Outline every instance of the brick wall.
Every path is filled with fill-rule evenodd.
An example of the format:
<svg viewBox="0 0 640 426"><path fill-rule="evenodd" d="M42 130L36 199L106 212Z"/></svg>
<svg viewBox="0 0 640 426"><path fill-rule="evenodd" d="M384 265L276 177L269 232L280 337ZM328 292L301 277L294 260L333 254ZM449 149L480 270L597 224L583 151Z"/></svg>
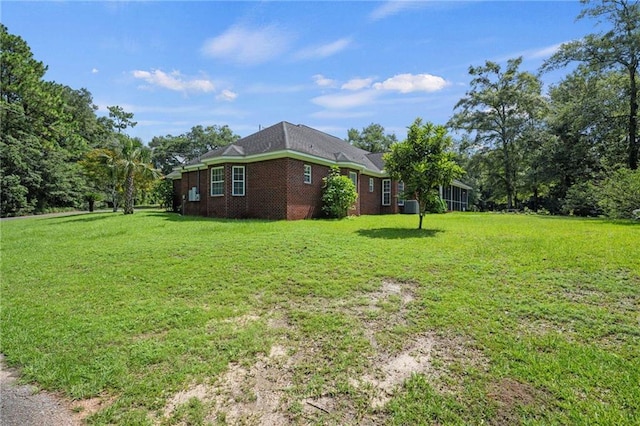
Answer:
<svg viewBox="0 0 640 426"><path fill-rule="evenodd" d="M208 179L205 197L207 204L207 210L206 215L210 217L218 217L222 218L227 217L228 209L228 200L231 189L231 169L229 165L224 164L222 165L215 165L208 168ZM211 196L211 168L222 167L224 168L224 188L222 196Z"/></svg>
<svg viewBox="0 0 640 426"><path fill-rule="evenodd" d="M182 173L182 178L174 181L174 205L178 206L182 205L182 196L185 196L183 214L213 217L281 219L293 220L322 217L322 179L328 175L329 167L295 159L285 158L245 164L228 163L209 167L203 170ZM397 205L397 183L393 181L391 187L391 206L381 206L382 178L374 177L374 192L369 192L369 175L358 173L358 200L354 208L349 210L349 215L372 214L392 214L400 211ZM211 196L210 189L211 167L224 167L224 196ZM232 169L233 165L245 167L245 196L232 196ZM200 202L188 201L188 192L194 186L198 186L200 195ZM312 165L312 184L304 183L304 164ZM348 177L353 169L343 168L340 173Z"/></svg>
<svg viewBox="0 0 640 426"><path fill-rule="evenodd" d="M293 220L322 217L322 187L323 183L322 179L328 175L329 167L293 159L287 159L287 210L286 219ZM311 165L311 183L304 183L304 165Z"/></svg>
<svg viewBox="0 0 640 426"><path fill-rule="evenodd" d="M181 185L182 179L177 179L172 181L173 187L173 193L172 200L173 198L172 208L175 213L181 211L182 203L182 190Z"/></svg>
<svg viewBox="0 0 640 426"><path fill-rule="evenodd" d="M362 174L361 176L361 191L359 195L361 214L381 214L381 179L376 177L372 177ZM373 179L374 183L374 188L373 192L369 192L369 179Z"/></svg>
<svg viewBox="0 0 640 426"><path fill-rule="evenodd" d="M247 204L246 217L269 219L287 219L287 159L279 159L246 164L246 201Z"/></svg>

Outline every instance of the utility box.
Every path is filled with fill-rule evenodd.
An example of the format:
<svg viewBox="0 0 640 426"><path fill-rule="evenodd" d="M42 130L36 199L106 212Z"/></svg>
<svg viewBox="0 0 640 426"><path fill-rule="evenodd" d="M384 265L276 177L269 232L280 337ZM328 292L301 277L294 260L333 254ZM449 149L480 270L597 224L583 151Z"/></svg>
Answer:
<svg viewBox="0 0 640 426"><path fill-rule="evenodd" d="M415 200L406 200L405 203L403 213L406 214L417 214L419 213L419 209L418 202Z"/></svg>

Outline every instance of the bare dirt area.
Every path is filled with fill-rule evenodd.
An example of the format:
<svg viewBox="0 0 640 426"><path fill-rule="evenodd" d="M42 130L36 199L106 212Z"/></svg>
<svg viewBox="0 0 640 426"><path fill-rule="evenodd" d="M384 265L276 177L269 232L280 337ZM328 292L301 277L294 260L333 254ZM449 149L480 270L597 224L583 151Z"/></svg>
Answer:
<svg viewBox="0 0 640 426"><path fill-rule="evenodd" d="M249 366L231 363L226 372L213 383L196 385L175 395L164 408L163 418L168 419L181 404L186 404L192 398L198 398L210 413L206 420L213 423L256 425L309 424L379 424L385 421L384 407L412 374L424 374L438 392L453 394L460 392L464 382L454 372L468 367L484 370L488 368L488 361L472 341L459 336L441 335L431 332L416 336L400 345L378 343L377 338L386 333L392 333L391 327L406 325L409 304L414 301L417 290L414 283L400 283L388 280L383 282L379 290L367 294L365 300L354 306L315 306L316 309L346 313L358 318L374 351L368 370L347 380L351 391L323 394L312 397L299 394L300 388L295 376L297 366L311 363L323 356L311 342L301 342L295 339L283 338L271 347L270 353L261 355ZM280 311L268 321L271 328L280 330L284 336L291 336L296 332ZM259 318L243 316L237 318L239 327Z"/></svg>
<svg viewBox="0 0 640 426"><path fill-rule="evenodd" d="M525 406L540 403L544 395L539 391L530 385L509 378L505 378L493 385L489 392L488 397L496 403L498 409L497 414L491 423L497 425L514 424L518 423L518 409Z"/></svg>

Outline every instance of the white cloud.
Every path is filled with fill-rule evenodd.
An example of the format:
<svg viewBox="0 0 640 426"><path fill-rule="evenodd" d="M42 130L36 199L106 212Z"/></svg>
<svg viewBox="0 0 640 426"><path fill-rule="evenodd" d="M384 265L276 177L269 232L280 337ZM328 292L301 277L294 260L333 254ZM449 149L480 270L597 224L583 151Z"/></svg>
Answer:
<svg viewBox="0 0 640 426"><path fill-rule="evenodd" d="M155 86L179 92L205 92L205 93L213 91L215 88L211 80L194 78L192 79L185 79L179 71L173 71L170 75L160 70L145 71L141 70L134 70L132 74L134 78L143 80L152 86Z"/></svg>
<svg viewBox="0 0 640 426"><path fill-rule="evenodd" d="M312 99L312 102L327 109L346 109L353 108L372 103L379 94L373 90L366 90L358 92L345 94L343 93L332 94L319 96Z"/></svg>
<svg viewBox="0 0 640 426"><path fill-rule="evenodd" d="M357 118L361 118L374 115L374 111L367 111L349 112L342 110L338 111L322 110L309 115L314 118L329 119L334 119Z"/></svg>
<svg viewBox="0 0 640 426"><path fill-rule="evenodd" d="M229 101L233 101L237 98L238 94L230 90L226 89L225 89L221 91L221 93L215 98L219 100Z"/></svg>
<svg viewBox="0 0 640 426"><path fill-rule="evenodd" d="M249 94L272 94L291 93L295 93L307 90L313 86L307 85L275 85L271 84L255 83L245 88L242 92Z"/></svg>
<svg viewBox="0 0 640 426"><path fill-rule="evenodd" d="M376 21L381 20L387 17L395 15L405 10L423 7L419 2L413 1L399 0L401 1L388 1L384 3L380 6L373 10L369 15L369 19L372 21Z"/></svg>
<svg viewBox="0 0 640 426"><path fill-rule="evenodd" d="M359 90L370 87L374 79L372 78L355 78L350 80L341 86L341 89L354 91Z"/></svg>
<svg viewBox="0 0 640 426"><path fill-rule="evenodd" d="M204 55L244 65L254 65L266 62L278 56L288 49L291 41L291 36L274 25L269 25L259 28L246 28L242 26L234 26L230 28L222 34L205 42L202 51Z"/></svg>
<svg viewBox="0 0 640 426"><path fill-rule="evenodd" d="M440 90L451 84L441 77L428 74L417 74L415 75L407 73L405 74L398 74L380 83L376 83L372 86L378 90L396 91L402 93L408 93L420 91L428 92L432 92Z"/></svg>
<svg viewBox="0 0 640 426"><path fill-rule="evenodd" d="M298 59L320 59L328 57L338 53L349 47L352 43L352 38L342 38L330 43L309 47L301 50L294 55Z"/></svg>
<svg viewBox="0 0 640 426"><path fill-rule="evenodd" d="M99 69L95 68L92 68L91 72L92 74L96 74L99 73Z"/></svg>
<svg viewBox="0 0 640 426"><path fill-rule="evenodd" d="M553 45L541 48L528 51L523 54L524 57L528 59L544 59L549 57L555 53L560 47L563 43L558 43Z"/></svg>
<svg viewBox="0 0 640 426"><path fill-rule="evenodd" d="M321 87L336 87L337 82L335 81L337 80L330 79L326 77L321 74L317 74L311 77L314 79L315 84Z"/></svg>

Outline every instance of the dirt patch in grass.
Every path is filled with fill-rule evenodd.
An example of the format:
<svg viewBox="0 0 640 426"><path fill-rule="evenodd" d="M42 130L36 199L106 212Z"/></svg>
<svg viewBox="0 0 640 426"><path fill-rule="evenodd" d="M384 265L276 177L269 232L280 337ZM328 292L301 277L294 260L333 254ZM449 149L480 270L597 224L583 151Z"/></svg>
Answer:
<svg viewBox="0 0 640 426"><path fill-rule="evenodd" d="M490 387L487 396L491 400L497 405L497 412L490 424L500 425L517 424L521 423L518 410L523 407L539 403L543 396L543 394L532 386L510 378L504 378Z"/></svg>
<svg viewBox="0 0 640 426"><path fill-rule="evenodd" d="M73 401L68 404L71 411L75 413L74 417L83 424L87 418L96 413L112 405L116 398L114 397L96 397Z"/></svg>
<svg viewBox="0 0 640 426"><path fill-rule="evenodd" d="M365 374L361 379L362 382L372 385L374 389L371 399L371 406L374 408L379 408L385 405L393 395L397 387L410 377L415 373L423 373L428 372L431 368L431 361L432 350L435 342L432 336L422 336L414 342L409 348L395 355L379 354L379 359L375 363L374 372L371 374Z"/></svg>
<svg viewBox="0 0 640 426"><path fill-rule="evenodd" d="M177 408L186 403L193 398L197 398L208 408L209 414L205 420L209 422L220 423L252 425L279 425L288 423L285 412L282 408L282 404L286 399L286 391L291 385L291 375L287 373L290 361L285 348L276 345L272 347L269 356L260 356L252 366L246 367L237 363L231 363L227 371L214 384L198 384L188 389L179 392L170 399L163 410L164 419L170 418Z"/></svg>
<svg viewBox="0 0 640 426"><path fill-rule="evenodd" d="M423 374L438 392L456 394L462 391L465 373L470 369L488 369L488 361L473 342L463 337L427 332L418 335L397 331L396 327L407 327L407 318L417 293L417 284L384 280L377 291L367 293L352 303L316 298L307 301L306 312L333 312L353 318L355 334L360 330L370 342L373 350L367 354L364 371L358 369L330 378L319 387L308 387L317 365L326 364L327 354L322 351L323 343L300 333L299 329L290 321L287 310L276 309L267 313L266 324L275 332L276 340L268 354L259 355L253 363L230 363L226 372L213 383L195 385L189 389L177 393L168 402L163 411L163 420L170 419L179 407L196 397L206 408L208 414L205 420L212 423L257 425L306 424L379 424L385 422L384 407L412 374ZM254 315L245 315L227 320L235 326L243 327L262 319Z"/></svg>

